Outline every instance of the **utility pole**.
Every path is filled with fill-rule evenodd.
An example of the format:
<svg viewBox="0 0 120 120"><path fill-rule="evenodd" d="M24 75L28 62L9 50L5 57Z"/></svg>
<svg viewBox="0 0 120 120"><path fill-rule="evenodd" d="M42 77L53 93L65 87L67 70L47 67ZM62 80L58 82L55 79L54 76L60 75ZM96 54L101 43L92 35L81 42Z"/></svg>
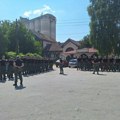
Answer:
<svg viewBox="0 0 120 120"><path fill-rule="evenodd" d="M118 52L118 56L119 58L120 50L120 44L118 42L117 47Z"/></svg>
<svg viewBox="0 0 120 120"><path fill-rule="evenodd" d="M16 18L16 51L18 55L19 53L19 45L18 32L18 22Z"/></svg>

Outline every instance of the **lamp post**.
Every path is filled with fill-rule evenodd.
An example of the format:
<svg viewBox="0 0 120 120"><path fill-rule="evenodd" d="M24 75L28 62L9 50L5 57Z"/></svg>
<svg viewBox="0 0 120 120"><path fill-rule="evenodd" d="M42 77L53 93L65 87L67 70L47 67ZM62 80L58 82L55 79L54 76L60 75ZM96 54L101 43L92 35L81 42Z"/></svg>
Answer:
<svg viewBox="0 0 120 120"><path fill-rule="evenodd" d="M119 50L120 44L118 43L117 43L118 55L119 58L119 53L120 51Z"/></svg>
<svg viewBox="0 0 120 120"><path fill-rule="evenodd" d="M16 51L18 55L19 53L19 45L18 32L18 22L16 18Z"/></svg>

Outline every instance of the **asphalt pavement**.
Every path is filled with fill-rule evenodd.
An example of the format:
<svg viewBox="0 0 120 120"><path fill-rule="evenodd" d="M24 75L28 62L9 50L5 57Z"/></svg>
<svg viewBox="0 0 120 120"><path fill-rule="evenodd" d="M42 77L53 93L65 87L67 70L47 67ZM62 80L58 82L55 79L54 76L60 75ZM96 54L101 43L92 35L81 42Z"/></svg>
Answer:
<svg viewBox="0 0 120 120"><path fill-rule="evenodd" d="M120 73L116 72L100 72L100 75L94 74L92 74L92 71L77 71L76 68L64 68L64 75L59 74L59 68L54 67L54 70L49 72L39 74L26 77L24 77L23 87L19 86L19 80L18 83L18 87L15 88L13 85L13 81L0 82L0 120L119 120L120 118Z"/></svg>

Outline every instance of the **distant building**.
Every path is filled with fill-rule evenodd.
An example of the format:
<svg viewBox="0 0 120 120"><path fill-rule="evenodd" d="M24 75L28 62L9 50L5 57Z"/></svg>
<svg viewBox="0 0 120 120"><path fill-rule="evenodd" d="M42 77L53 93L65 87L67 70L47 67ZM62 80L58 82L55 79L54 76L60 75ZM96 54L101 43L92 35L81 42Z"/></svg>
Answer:
<svg viewBox="0 0 120 120"><path fill-rule="evenodd" d="M32 31L32 32L35 36L36 38L42 42L43 50L43 56L49 58L58 58L60 53L62 52L62 49L56 41L56 17L50 14L44 14L46 15L42 15L36 18L29 20L30 19L20 17L20 21L25 25L28 30Z"/></svg>
<svg viewBox="0 0 120 120"><path fill-rule="evenodd" d="M63 51L60 55L61 58L65 58L69 56L69 57L74 58L78 57L82 55L86 55L86 56L90 57L95 54L97 54L98 51L96 49L92 48L85 48L87 47L80 49L80 47L82 43L82 41L76 41L72 39L68 38L70 39L68 39L63 43L61 43L61 48L62 46Z"/></svg>
<svg viewBox="0 0 120 120"><path fill-rule="evenodd" d="M77 52L75 51L78 50L80 46L80 41L76 41L70 38L68 39L63 43L59 43L63 51L60 55L60 57L64 59L65 58L69 55L72 56L75 56L73 55ZM69 54L69 53L70 53L71 54Z"/></svg>
<svg viewBox="0 0 120 120"><path fill-rule="evenodd" d="M80 43L81 42L77 41L74 40L70 38L66 40L61 46L63 48L63 52L66 52L75 50L79 49L80 45Z"/></svg>
<svg viewBox="0 0 120 120"><path fill-rule="evenodd" d="M29 19L20 17L20 21L25 25L28 30L32 31L33 35L37 38L36 39L42 42L43 51L43 55L44 57L58 59L59 57L64 58L65 58L70 55L71 56L79 56L79 55L84 53L88 54L92 54L96 52L96 51L91 52L87 52L79 49L81 45L81 41L77 41L70 38L65 41L64 43L60 43L56 41L56 17L50 14L45 14L30 20Z"/></svg>
<svg viewBox="0 0 120 120"><path fill-rule="evenodd" d="M33 31L44 34L45 35L53 41L55 42L56 40L56 17L50 14L44 14L46 15L42 15L33 19L29 20L30 19L20 17L21 22L26 26L26 28L32 31Z"/></svg>

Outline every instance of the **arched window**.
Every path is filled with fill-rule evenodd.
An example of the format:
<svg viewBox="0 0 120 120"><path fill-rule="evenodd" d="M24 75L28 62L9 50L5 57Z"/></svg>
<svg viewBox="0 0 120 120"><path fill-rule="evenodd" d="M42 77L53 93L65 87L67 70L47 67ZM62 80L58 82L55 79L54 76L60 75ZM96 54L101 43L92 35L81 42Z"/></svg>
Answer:
<svg viewBox="0 0 120 120"><path fill-rule="evenodd" d="M68 48L67 48L65 52L71 51L75 50L74 49L70 47Z"/></svg>

